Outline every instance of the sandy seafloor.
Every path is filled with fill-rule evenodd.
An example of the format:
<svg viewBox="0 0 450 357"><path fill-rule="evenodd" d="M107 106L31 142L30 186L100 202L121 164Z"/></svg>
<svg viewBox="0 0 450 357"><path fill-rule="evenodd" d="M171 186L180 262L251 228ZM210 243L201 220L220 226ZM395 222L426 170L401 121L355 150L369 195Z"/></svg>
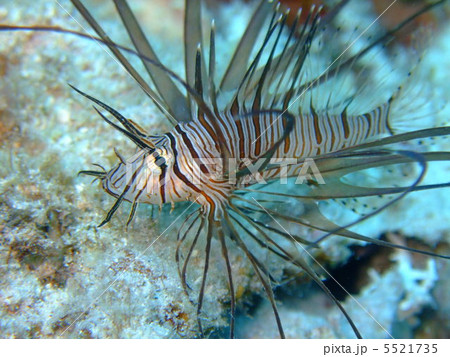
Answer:
<svg viewBox="0 0 450 357"><path fill-rule="evenodd" d="M125 231L129 205L122 207L109 224L101 228L97 227L114 201L87 177L77 177L77 172L96 162L109 168L116 161L113 148L125 153L132 152L133 146L99 118L89 102L70 89L67 83L71 83L111 105L152 133L161 133L170 129L170 124L161 115L133 81L98 44L66 35L46 33L8 33L0 32L0 241L0 338L164 338L197 336L196 309L182 291L175 262L176 228L165 229L183 213L184 205L169 215L167 208L160 217L148 207L140 206L135 222ZM344 303L365 338L398 337L450 337L450 290L448 285L449 263L400 251L383 258L388 267L380 273L372 266L365 270L369 277L355 295ZM395 242L405 243L408 236L413 246L448 254L450 211L449 188L412 194L380 215L362 224L360 231L375 238L386 232L398 232ZM353 338L353 333L339 310L311 283L291 283L279 290L279 308L287 337L310 338ZM170 68L181 73L183 1L154 0L135 4L146 21L146 30L156 51ZM239 254L233 260L236 289L240 306L237 329L238 337L278 337L274 320L267 302L258 298L262 291L250 266ZM0 22L14 24L50 24L80 30L72 15L85 26L68 1L0 0ZM424 73L427 101L439 103L448 102L450 94L450 27L448 22L432 32L421 64ZM208 336L226 336L228 297L223 265L219 254L212 257L211 265L219 268L210 270L202 318ZM218 59L236 40L253 7L236 1L215 6L215 13L228 20L218 20ZM124 42L125 36L114 11L103 2L95 1L90 7L117 41ZM366 2L354 2L337 20L364 27L375 18ZM329 239L322 253L331 262L345 261L350 253L345 242ZM196 248L189 277L194 296L199 286L203 263L201 251ZM441 163L430 166L430 177L437 182L448 182L449 166ZM435 113L432 119L435 125L445 123L450 113L448 106ZM386 55L392 66L406 67L411 64L406 55L392 58ZM284 266L268 256L267 261L278 277ZM449 149L448 140L441 140L429 150ZM440 15L446 17L450 13L447 5ZM227 30L220 29L220 24L230 26ZM352 270L348 277L357 279Z"/></svg>

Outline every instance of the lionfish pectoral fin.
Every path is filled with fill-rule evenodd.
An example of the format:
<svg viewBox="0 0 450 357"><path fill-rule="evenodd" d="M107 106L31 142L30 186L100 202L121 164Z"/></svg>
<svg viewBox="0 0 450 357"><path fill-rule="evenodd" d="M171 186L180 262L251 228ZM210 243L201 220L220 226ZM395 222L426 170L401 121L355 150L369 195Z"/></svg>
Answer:
<svg viewBox="0 0 450 357"><path fill-rule="evenodd" d="M302 196L297 198L319 200L347 198L355 198L375 196L380 196L398 194L403 192L411 186L389 187L369 187L353 185L336 180L332 182L328 179L326 185L318 185L307 195ZM450 186L450 182L448 183L424 185L420 185L413 188L412 192L437 188L441 188ZM289 197L293 197L296 195L292 195Z"/></svg>
<svg viewBox="0 0 450 357"><path fill-rule="evenodd" d="M411 192L417 187L424 177L427 166L427 161L423 154L407 151L396 151L394 159L405 158L420 164L421 170L417 177L412 184L399 193L399 195L372 212L350 223L340 227L331 222L321 214L317 204L311 203L306 203L309 208L303 216L307 220L316 224L321 224L328 229L326 229L327 233L315 242L317 243L334 234L347 236L354 233L346 230L348 228L357 224L379 213ZM363 168L370 168L380 166L379 161L375 160L368 164L366 158L366 162L362 164ZM384 152L381 152L381 158L383 162L383 165L388 165L396 160L388 161L384 160L386 157ZM352 170L357 170L361 168L357 166L352 168ZM375 158L380 158L379 153L375 153ZM373 155L372 151L364 154ZM391 158L392 156L388 154L387 158ZM337 227L333 229L333 224ZM355 153L357 156L359 153Z"/></svg>
<svg viewBox="0 0 450 357"><path fill-rule="evenodd" d="M232 216L233 220L252 238L260 245L265 247L284 260L291 263L296 266L305 271L307 275L311 277L318 285L332 300L342 312L352 328L357 338L362 338L362 337L353 321L343 306L329 290L317 274L300 255L293 256L281 246L272 239L262 228L255 225L248 216L243 214L237 206L230 206L235 213L242 219L243 219L257 230L258 235L254 234L241 223L237 218ZM297 243L295 238L283 228L286 234L291 237L293 243ZM303 248L305 252L309 254L305 248ZM263 238L266 241L262 241Z"/></svg>
<svg viewBox="0 0 450 357"><path fill-rule="evenodd" d="M336 305L341 311L350 325L358 340L363 338L355 324L353 320L345 309L341 303L327 287L322 280L310 265L306 262L307 261L300 256L292 259L293 263L304 271L326 294ZM317 263L324 272L328 276L332 279L344 290L347 295L351 297L351 295L328 271L319 263Z"/></svg>
<svg viewBox="0 0 450 357"><path fill-rule="evenodd" d="M410 151L401 151L382 150L378 151L365 151L349 153L337 152L332 156L326 157L319 157L315 160L315 164L321 175L325 181L329 178L343 177L348 174L367 169L387 166L392 165L418 162L410 155L420 155L424 163L435 161L450 161L450 152L426 152L422 153Z"/></svg>
<svg viewBox="0 0 450 357"><path fill-rule="evenodd" d="M282 325L272 288L270 284L270 280L267 282L268 274L267 269L263 265L249 250L245 243L240 237L236 229L229 219L222 221L227 223L224 227L226 231L230 237L239 247L243 251L247 258L250 262L259 280L263 286L272 308L275 318L278 330L281 338L285 338L285 334Z"/></svg>
<svg viewBox="0 0 450 357"><path fill-rule="evenodd" d="M213 237L213 232L215 231L214 226L211 222L208 222L206 229L206 234L205 255L203 271L200 288L197 301L197 323L200 333L201 337L204 337L204 333L201 321L201 315L203 304L207 278L208 274L210 257L211 249L211 245Z"/></svg>
<svg viewBox="0 0 450 357"><path fill-rule="evenodd" d="M350 325L353 331L359 340L363 338L359 331L354 322L341 303L328 288L323 282L314 270L305 262L299 265L313 280L326 294L336 305L341 311ZM330 276L345 292L348 296L352 296L338 281L334 279L332 275L327 272L326 273Z"/></svg>
<svg viewBox="0 0 450 357"><path fill-rule="evenodd" d="M394 193L399 194L377 209L366 215L346 225L340 226L329 220L321 213L317 203L311 202L305 204L305 212L302 216L302 220L305 220L310 225L327 233L314 242L317 244L333 235L338 235L353 239L391 248L396 248L412 252L446 259L450 259L449 256L438 254L432 252L410 248L406 246L398 245L365 236L347 229L374 216L401 199L409 193L423 188L418 186L424 176L426 169L426 165L427 159L425 155L412 152L398 152L403 156L409 157L421 165L422 169L412 184L408 186L400 188L396 187ZM355 186L355 190L362 189L365 196L369 195L371 188L359 187ZM450 186L450 183L435 185L426 185L434 187ZM373 188L375 192L370 195L373 195L380 192L377 188ZM345 185L346 189L354 187L350 185ZM447 154L447 160L450 160L450 153ZM332 183L330 187L334 185Z"/></svg>
<svg viewBox="0 0 450 357"><path fill-rule="evenodd" d="M204 219L201 214L199 210L197 210L188 215L182 224L178 231L177 240L177 246L175 254L175 258L177 263L178 272L183 289L184 292L189 299L192 304L194 304L189 295L188 289L192 290L187 282L186 274L190 259L193 252L197 243L200 232L203 230L204 223ZM196 231L194 238L191 244L187 255L183 263L183 267L180 266L181 260L180 258L182 245L183 245L191 230L192 230L199 218L201 218L200 224ZM182 236L181 233L185 225L196 213L196 215Z"/></svg>
<svg viewBox="0 0 450 357"><path fill-rule="evenodd" d="M356 152L351 155L343 154L345 155L331 158L319 159L316 162L317 168L326 184L317 186L308 193L297 198L302 199L307 198L321 200L328 199L351 198L390 195L398 195L396 198L392 199L386 204L368 214L364 219L366 219L377 214L403 197L408 193L430 189L448 187L450 186L450 182L422 185L420 183L425 174L428 162L437 161L450 161L450 152L434 152L418 153L410 151L382 151L378 152L364 151L362 152ZM390 165L405 163L416 163L420 165L421 171L414 181L409 186L377 187L367 187L354 185L342 182L347 174L379 167L383 168Z"/></svg>
<svg viewBox="0 0 450 357"><path fill-rule="evenodd" d="M367 237L347 229L381 212L411 192L434 188L449 187L450 183L443 183L431 185L419 185L423 178L429 161L450 161L450 152L437 152L419 153L407 151L367 151L361 152L347 153L333 157L324 158L316 161L318 168L325 180L326 184L315 187L308 193L300 196L255 190L246 191L272 196L276 195L301 200L304 207L304 213L298 217L294 217L264 207L264 211L282 222L296 223L326 233L322 237L315 241L316 246L325 239L333 235L337 235L392 248L396 248L440 258L449 259L448 256L411 248ZM343 176L349 173L370 168L410 162L414 162L420 165L421 170L411 185L403 187L381 188L362 187L349 185L340 181ZM331 221L322 214L315 200L321 200L344 197L366 197L383 194L394 194L398 195L385 204L368 214L348 224L341 226ZM240 197L250 205L252 201Z"/></svg>
<svg viewBox="0 0 450 357"><path fill-rule="evenodd" d="M236 298L233 280L233 277L231 263L229 258L228 249L226 244L225 235L222 226L224 226L224 223L220 224L216 221L216 230L221 246L222 257L223 257L226 267L228 284L230 300L230 338L234 338L235 322L235 308L236 304L235 300ZM230 224L228 221L226 224ZM224 218L226 221L227 217Z"/></svg>
<svg viewBox="0 0 450 357"><path fill-rule="evenodd" d="M261 209L260 210L256 209L253 211L260 213L265 213L272 217L274 220L280 224L286 223L297 224L317 231L321 231L327 233L313 243L315 244L305 248L306 249L312 249L325 239L333 235L336 235L348 238L371 243L392 248L397 248L417 253L448 259L446 255L441 255L426 251L422 251L404 246L398 245L372 238L359 234L347 229L348 228L370 217L369 215L365 216L346 225L341 226L333 222L324 216L320 210L316 202L303 202L304 206L304 213L300 216L293 216L276 211L266 207L262 208L261 204L255 200L254 206ZM248 204L252 204L251 200L246 200ZM379 211L383 210L387 207L381 207ZM392 204L391 200L388 205Z"/></svg>
<svg viewBox="0 0 450 357"><path fill-rule="evenodd" d="M299 237L298 235L284 232L283 231L260 221L251 216L249 213L254 213L258 211L253 208L246 206L245 208L241 206L239 207L231 202L229 204L231 208L243 218L252 226L261 233L264 229L275 233L279 235L284 238L293 240L297 243L302 244L308 247L318 248L319 246L314 242L310 241L305 238ZM239 201L250 203L251 201L239 196L235 195L232 198ZM263 202L262 200L258 199L259 204ZM257 190L252 192L258 192ZM267 202L273 202L272 200Z"/></svg>
<svg viewBox="0 0 450 357"><path fill-rule="evenodd" d="M390 248L394 248L430 256L446 259L450 259L450 256L444 255L422 250L416 249L401 245L395 244L381 240L372 238L366 236L347 229L350 226L356 225L366 219L367 219L367 216L362 217L354 221L347 225L340 226L332 222L320 213L318 207L314 214L308 216L308 221L313 224L322 231L327 232L325 235L316 240L315 244L318 244L327 238L333 235L337 235L381 246ZM388 205L392 205L391 201ZM385 207L381 208L385 210Z"/></svg>

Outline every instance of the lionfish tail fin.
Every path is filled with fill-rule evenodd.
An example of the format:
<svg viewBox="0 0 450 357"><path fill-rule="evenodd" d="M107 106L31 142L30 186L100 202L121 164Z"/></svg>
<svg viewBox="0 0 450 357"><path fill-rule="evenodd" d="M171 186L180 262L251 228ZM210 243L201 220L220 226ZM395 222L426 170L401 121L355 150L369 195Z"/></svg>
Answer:
<svg viewBox="0 0 450 357"><path fill-rule="evenodd" d="M425 78L428 74L419 66L420 59L416 66L408 73L407 77L391 97L388 102L390 106L389 111L389 127L393 134L403 133L422 129L435 127L443 123L438 123L437 114L442 110L444 101L440 101L439 98L433 97L431 88Z"/></svg>

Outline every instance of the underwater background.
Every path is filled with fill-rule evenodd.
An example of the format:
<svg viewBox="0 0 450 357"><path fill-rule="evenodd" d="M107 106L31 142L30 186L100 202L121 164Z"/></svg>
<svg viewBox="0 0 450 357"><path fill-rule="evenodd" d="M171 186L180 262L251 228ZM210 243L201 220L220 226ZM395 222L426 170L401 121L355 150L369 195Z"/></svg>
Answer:
<svg viewBox="0 0 450 357"><path fill-rule="evenodd" d="M170 125L113 58L96 43L67 35L35 32L0 32L0 338L164 338L197 336L196 310L182 290L174 257L177 235L176 221L186 207L182 205L174 211L141 206L133 223L125 230L128 206L120 210L107 226L97 228L114 201L95 183L76 174L94 163L109 167L115 159L114 148L131 154L133 149L120 134L102 122L89 103L70 89L69 83L115 107L128 118L132 118L153 134L170 130ZM450 338L450 264L442 259L379 248L349 247L357 243L335 238L325 241L320 258L332 270L346 263L346 271L336 270L351 288L357 303L350 298L343 303L364 337L373 338L395 337ZM394 243L447 254L449 250L450 202L448 188L411 194L381 214L361 224L357 231L372 237L384 236ZM287 337L304 338L353 338L354 334L341 312L324 294L304 277L268 256L266 262L282 282L276 290L280 313ZM398 50L412 42L426 47L420 63L424 84L420 94L440 108L433 118L435 125L447 124L450 117L450 23L448 2L426 24L422 44L420 39L407 39L396 47L395 56L387 49L374 59L383 67L405 68L411 65L410 52ZM130 1L162 62L178 73L183 73L182 46L183 0ZM239 307L237 337L278 337L271 309L249 264L237 253L232 265L239 270L235 283ZM57 25L79 31L90 30L68 1L0 0L0 22L19 25ZM204 19L216 18L218 71L222 68L220 60L238 40L256 3L235 1L209 2ZM227 337L228 290L219 255L213 256L210 264L218 266L210 272L203 310L203 324L210 337ZM355 27L365 29L378 15L371 1L352 1L335 20L342 29L342 47ZM127 43L126 34L111 3L102 1L88 1L88 7L118 43ZM448 182L450 167L447 163L432 163L429 169L431 182ZM189 276L193 290L197 290L204 262L195 251ZM449 141L427 142L431 149L450 150ZM345 208L332 206L329 215L347 215ZM367 34L374 36L384 29L379 21ZM353 52L364 46L356 43Z"/></svg>

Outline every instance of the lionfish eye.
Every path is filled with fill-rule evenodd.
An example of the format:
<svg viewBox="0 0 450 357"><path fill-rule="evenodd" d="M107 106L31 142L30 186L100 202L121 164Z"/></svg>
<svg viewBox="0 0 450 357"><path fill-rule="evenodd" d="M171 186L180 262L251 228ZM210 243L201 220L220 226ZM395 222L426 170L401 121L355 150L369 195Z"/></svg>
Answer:
<svg viewBox="0 0 450 357"><path fill-rule="evenodd" d="M153 155L155 159L155 163L158 167L163 168L167 166L166 161L166 159L158 154L159 153L154 152Z"/></svg>

